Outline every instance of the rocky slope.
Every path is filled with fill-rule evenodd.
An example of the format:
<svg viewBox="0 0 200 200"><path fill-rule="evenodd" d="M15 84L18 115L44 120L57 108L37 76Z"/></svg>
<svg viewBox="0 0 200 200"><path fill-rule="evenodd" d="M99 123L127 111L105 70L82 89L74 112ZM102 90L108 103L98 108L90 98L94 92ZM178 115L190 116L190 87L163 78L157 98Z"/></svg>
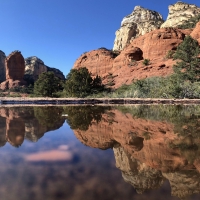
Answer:
<svg viewBox="0 0 200 200"><path fill-rule="evenodd" d="M113 50L122 50L129 43L132 38L135 38L146 33L159 28L164 21L159 13L151 10L146 9L140 6L136 6L131 14L127 16L122 20L120 29L116 31L116 36L114 44Z"/></svg>
<svg viewBox="0 0 200 200"><path fill-rule="evenodd" d="M53 71L56 76L63 80L65 79L65 77L61 71L55 68L53 68L46 66L42 60L35 56L33 56L25 59L25 75L24 73L25 79L33 80L31 81L36 81L41 73L51 71Z"/></svg>
<svg viewBox="0 0 200 200"><path fill-rule="evenodd" d="M177 26L182 24L186 21L192 17L196 16L196 15L200 14L200 8L193 4L189 4L179 1L178 2L172 5L169 5L169 13L167 19L161 26L161 28L168 27L177 27Z"/></svg>

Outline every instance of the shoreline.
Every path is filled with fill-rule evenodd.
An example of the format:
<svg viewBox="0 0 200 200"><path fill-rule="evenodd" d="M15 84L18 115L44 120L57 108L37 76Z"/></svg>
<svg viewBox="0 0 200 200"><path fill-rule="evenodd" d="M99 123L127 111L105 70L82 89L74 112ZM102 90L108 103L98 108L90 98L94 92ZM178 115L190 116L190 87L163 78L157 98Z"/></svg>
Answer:
<svg viewBox="0 0 200 200"><path fill-rule="evenodd" d="M30 105L79 105L77 104L86 105L105 105L122 104L120 105L135 104L200 104L200 99L166 99L142 98L53 98L45 97L41 98L19 97L0 97L0 104L3 105L11 105L16 104L23 105L21 104Z"/></svg>

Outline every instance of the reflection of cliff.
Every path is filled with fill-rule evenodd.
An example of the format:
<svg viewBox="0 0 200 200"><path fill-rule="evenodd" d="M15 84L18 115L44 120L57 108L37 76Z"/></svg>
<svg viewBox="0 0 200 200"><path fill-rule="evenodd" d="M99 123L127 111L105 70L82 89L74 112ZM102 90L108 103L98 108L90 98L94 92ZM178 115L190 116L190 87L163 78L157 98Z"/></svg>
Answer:
<svg viewBox="0 0 200 200"><path fill-rule="evenodd" d="M124 152L124 149L121 147L115 147L113 148L116 161L116 167L120 169L122 171L122 175L125 181L131 184L135 188L137 192L141 194L142 193L146 190L150 189L154 189L158 188L163 184L164 178L159 170L154 169L139 161L131 157L128 153Z"/></svg>
<svg viewBox="0 0 200 200"><path fill-rule="evenodd" d="M181 198L183 198L194 193L200 193L200 158L199 160L200 152L199 148L200 140L197 133L200 129L199 116L193 113L193 108L190 113L187 107L187 111L179 107L174 106L173 111L171 110L168 114L165 109L159 114L159 110L155 111L155 109L143 117L139 118L143 114L134 112L122 112L117 109L107 110L103 115L100 122L93 121L87 130L81 130L77 128L74 132L76 136L82 143L91 147L103 149L113 148L116 161L116 166L122 171L122 175L125 181L133 185L137 192L141 193L146 190L160 187L165 179L168 179L172 188L172 194ZM176 114L177 119L173 118ZM168 119L164 117L168 115ZM195 108L196 111L200 108Z"/></svg>
<svg viewBox="0 0 200 200"><path fill-rule="evenodd" d="M65 118L62 118L62 108L54 107L16 107L10 108L4 107L6 108L0 108L0 146L4 146L7 140L10 144L17 147L21 145L23 143L24 139L25 138L30 140L31 141L35 142L43 136L46 132L60 128L64 122Z"/></svg>

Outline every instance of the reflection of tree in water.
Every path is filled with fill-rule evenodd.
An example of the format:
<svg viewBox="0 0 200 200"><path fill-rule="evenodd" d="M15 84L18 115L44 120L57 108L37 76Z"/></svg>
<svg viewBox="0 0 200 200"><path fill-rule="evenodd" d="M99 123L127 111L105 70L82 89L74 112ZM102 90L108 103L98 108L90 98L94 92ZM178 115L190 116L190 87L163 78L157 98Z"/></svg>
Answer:
<svg viewBox="0 0 200 200"><path fill-rule="evenodd" d="M61 107L55 107L47 106L45 107L34 107L34 114L37 119L41 125L45 126L47 129L48 130L54 130L61 126L63 124L63 120L64 118L62 116L63 108Z"/></svg>
<svg viewBox="0 0 200 200"><path fill-rule="evenodd" d="M161 104L157 105L146 105L126 106L117 106L116 108L122 112L125 113L129 113L133 115L133 117L142 118L146 119L162 121L173 122L177 122L181 121L185 117L193 115L200 116L200 106L198 105L164 105Z"/></svg>
<svg viewBox="0 0 200 200"><path fill-rule="evenodd" d="M71 129L79 129L85 131L87 130L92 123L92 121L100 122L102 118L102 113L103 115L106 111L112 109L108 106L69 106L64 108L65 114L66 112L68 116L66 120L69 125L70 125Z"/></svg>

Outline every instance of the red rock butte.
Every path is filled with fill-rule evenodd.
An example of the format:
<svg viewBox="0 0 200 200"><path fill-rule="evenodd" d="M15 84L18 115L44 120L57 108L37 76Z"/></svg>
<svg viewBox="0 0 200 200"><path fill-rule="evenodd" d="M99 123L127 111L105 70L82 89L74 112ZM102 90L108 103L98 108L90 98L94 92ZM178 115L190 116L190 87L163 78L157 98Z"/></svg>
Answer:
<svg viewBox="0 0 200 200"><path fill-rule="evenodd" d="M157 29L131 40L129 44L127 44L123 50L118 52L104 48L102 48L85 53L78 58L74 64L73 68L77 69L81 67L86 67L92 74L94 76L98 75L101 76L104 84L108 84L109 83L111 87L117 88L124 84L130 85L134 81L150 77L160 76L163 77L167 76L173 73L173 65L177 62L172 59L167 58L167 53L171 50L176 50L177 46L184 40L185 36L189 35L200 42L200 36L199 32L200 28L200 23L197 23L195 29L188 29L166 28ZM147 67L143 63L143 59L150 59L150 63Z"/></svg>
<svg viewBox="0 0 200 200"><path fill-rule="evenodd" d="M26 85L26 83L23 79L25 70L25 63L24 58L21 53L20 51L14 51L6 58L5 62L6 72L6 81L2 82L0 86L3 90L15 87L20 86Z"/></svg>

